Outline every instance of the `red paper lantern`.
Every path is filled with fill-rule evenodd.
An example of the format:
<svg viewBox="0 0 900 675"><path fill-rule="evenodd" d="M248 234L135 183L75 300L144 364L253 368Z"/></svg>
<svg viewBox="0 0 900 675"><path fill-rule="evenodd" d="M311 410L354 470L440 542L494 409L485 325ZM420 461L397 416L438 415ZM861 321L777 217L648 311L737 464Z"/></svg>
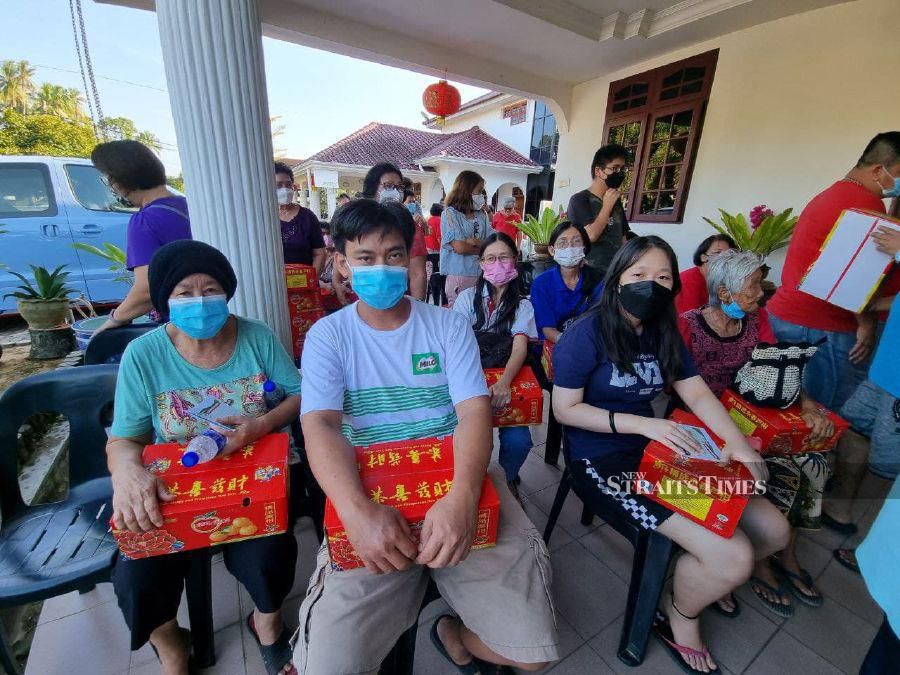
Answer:
<svg viewBox="0 0 900 675"><path fill-rule="evenodd" d="M440 80L439 82L429 85L423 93L422 101L425 108L431 114L436 116L439 124L442 124L446 117L459 111L461 103L461 96L459 90L450 84L445 80Z"/></svg>

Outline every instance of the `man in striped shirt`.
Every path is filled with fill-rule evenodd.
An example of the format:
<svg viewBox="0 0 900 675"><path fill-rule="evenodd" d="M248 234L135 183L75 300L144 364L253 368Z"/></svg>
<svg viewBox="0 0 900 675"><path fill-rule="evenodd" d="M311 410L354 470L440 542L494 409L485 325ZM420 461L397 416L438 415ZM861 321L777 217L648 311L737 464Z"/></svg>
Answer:
<svg viewBox="0 0 900 675"><path fill-rule="evenodd" d="M336 264L349 279L361 300L316 323L307 336L303 357L302 422L309 459L315 476L334 505L365 568L334 572L323 544L308 594L300 610L300 633L294 659L306 673L374 673L401 634L414 623L431 573L456 615L441 616L432 628L432 638L439 651L456 665L478 667L479 660L536 671L557 657L557 638L549 590L551 569L542 539L509 492L501 473L494 482L501 500L498 542L496 547L470 552L481 487L492 449L491 408L474 334L463 316L405 297L408 252L415 232L412 218L403 207L362 199L343 207L332 222ZM398 510L372 501L360 483L353 446L449 435L454 436L454 473L451 491L428 510L418 544Z"/></svg>

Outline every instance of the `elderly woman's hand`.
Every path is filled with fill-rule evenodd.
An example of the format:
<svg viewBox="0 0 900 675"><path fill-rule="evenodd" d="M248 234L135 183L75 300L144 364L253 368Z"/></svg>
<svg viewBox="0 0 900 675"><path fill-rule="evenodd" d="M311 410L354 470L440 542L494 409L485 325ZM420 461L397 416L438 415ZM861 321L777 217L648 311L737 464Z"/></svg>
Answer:
<svg viewBox="0 0 900 675"><path fill-rule="evenodd" d="M812 445L826 440L834 434L834 427L833 423L825 413L815 404L804 404L801 412L801 416L805 424L810 428L809 441Z"/></svg>
<svg viewBox="0 0 900 675"><path fill-rule="evenodd" d="M270 432L266 424L259 418L244 416L223 417L219 422L234 427L234 430L221 430L228 440L221 454L226 455L253 443Z"/></svg>
<svg viewBox="0 0 900 675"><path fill-rule="evenodd" d="M168 491L164 483L139 464L129 464L123 466L112 474L113 496L113 523L118 530L126 529L134 532L149 531L162 527L164 522L159 506L159 501L170 501L176 497Z"/></svg>
<svg viewBox="0 0 900 675"><path fill-rule="evenodd" d="M745 442L727 444L723 449L721 454L723 462L737 461L745 465L756 480L767 481L769 477L767 466L762 456Z"/></svg>

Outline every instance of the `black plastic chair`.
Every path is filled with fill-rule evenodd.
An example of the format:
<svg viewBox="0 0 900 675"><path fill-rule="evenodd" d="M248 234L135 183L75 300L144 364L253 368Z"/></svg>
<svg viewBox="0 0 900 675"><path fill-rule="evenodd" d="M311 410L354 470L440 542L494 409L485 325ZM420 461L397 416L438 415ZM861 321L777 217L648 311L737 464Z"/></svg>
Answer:
<svg viewBox="0 0 900 675"><path fill-rule="evenodd" d="M84 365L95 365L119 362L129 342L142 335L158 327L154 322L147 324L132 324L109 329L102 332L91 339L84 353Z"/></svg>
<svg viewBox="0 0 900 675"><path fill-rule="evenodd" d="M3 522L0 532L0 607L12 607L45 599L74 590L88 591L98 582L108 581L117 548L109 528L112 488L106 465L104 417L111 410L118 366L108 365L57 370L29 377L14 384L0 398L0 512ZM70 425L69 454L69 492L66 499L58 503L29 506L23 502L18 480L17 435L20 427L32 414L54 412L64 414ZM3 630L0 625L0 664L10 673L20 673Z"/></svg>
<svg viewBox="0 0 900 675"><path fill-rule="evenodd" d="M654 531L644 529L636 523L625 518L612 507L606 511L594 515L585 503L580 522L587 527L591 524L595 515L600 517L620 534L628 539L635 548L623 627L617 657L628 666L639 666L643 661L652 625L665 582L670 560L676 545L671 540ZM548 543L572 484L565 447L563 451L566 464L544 532L544 540Z"/></svg>

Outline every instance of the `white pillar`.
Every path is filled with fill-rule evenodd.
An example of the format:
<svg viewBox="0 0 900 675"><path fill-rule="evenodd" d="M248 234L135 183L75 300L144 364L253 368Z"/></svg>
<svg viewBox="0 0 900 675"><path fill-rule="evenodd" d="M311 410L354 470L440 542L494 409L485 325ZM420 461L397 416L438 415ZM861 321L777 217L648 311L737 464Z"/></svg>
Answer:
<svg viewBox="0 0 900 675"><path fill-rule="evenodd" d="M337 207L336 201L337 193L337 189L333 188L326 188L327 210L326 219L330 221Z"/></svg>
<svg viewBox="0 0 900 675"><path fill-rule="evenodd" d="M263 321L273 329L287 349L291 346L282 250L274 192L273 155L261 40L261 26L255 0L206 0L199 2L176 0L156 0L161 47L189 203L193 236L220 249L233 264L239 284L232 306L234 313Z"/></svg>
<svg viewBox="0 0 900 675"><path fill-rule="evenodd" d="M309 204L308 208L315 214L316 218L321 218L321 204L319 190L322 188L315 188L311 187L309 191Z"/></svg>

